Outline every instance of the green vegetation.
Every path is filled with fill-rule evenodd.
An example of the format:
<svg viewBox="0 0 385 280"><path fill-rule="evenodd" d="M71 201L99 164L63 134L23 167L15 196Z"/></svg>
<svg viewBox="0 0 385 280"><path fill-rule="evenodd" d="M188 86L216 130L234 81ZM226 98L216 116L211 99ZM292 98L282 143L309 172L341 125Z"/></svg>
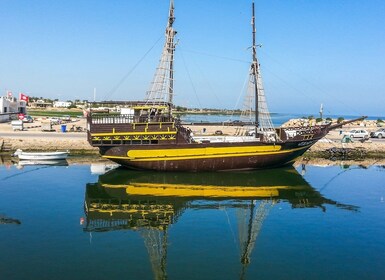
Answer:
<svg viewBox="0 0 385 280"><path fill-rule="evenodd" d="M185 107L180 106L176 106L175 109L176 111L181 112L186 112L188 109Z"/></svg>
<svg viewBox="0 0 385 280"><path fill-rule="evenodd" d="M343 117L340 117L337 119L337 123L340 123L344 121L344 118Z"/></svg>
<svg viewBox="0 0 385 280"><path fill-rule="evenodd" d="M61 117L64 115L68 115L72 118L74 118L78 116L83 114L82 111L72 111L66 110L56 111L46 110L42 109L44 110L28 110L28 114L34 117L38 116L47 117Z"/></svg>

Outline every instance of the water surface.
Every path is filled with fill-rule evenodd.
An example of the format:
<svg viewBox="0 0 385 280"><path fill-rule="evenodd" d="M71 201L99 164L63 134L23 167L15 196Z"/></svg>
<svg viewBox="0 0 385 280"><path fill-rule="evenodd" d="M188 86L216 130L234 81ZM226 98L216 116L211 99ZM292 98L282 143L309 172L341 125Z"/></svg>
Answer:
<svg viewBox="0 0 385 280"><path fill-rule="evenodd" d="M30 166L18 167L1 165L0 173L0 279L385 279L384 263L385 259L385 167L379 166L364 168L357 166L332 166L326 167L310 166L249 172L203 173L166 173L136 172L118 169L102 175L91 173L90 165L48 166Z"/></svg>

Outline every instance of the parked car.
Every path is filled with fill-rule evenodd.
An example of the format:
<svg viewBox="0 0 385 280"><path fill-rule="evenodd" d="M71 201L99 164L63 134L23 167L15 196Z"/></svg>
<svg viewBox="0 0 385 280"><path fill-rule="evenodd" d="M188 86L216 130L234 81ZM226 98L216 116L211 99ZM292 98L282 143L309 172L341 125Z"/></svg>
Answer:
<svg viewBox="0 0 385 280"><path fill-rule="evenodd" d="M228 120L223 122L224 125L233 126L243 126L244 124L244 122L239 120L235 120L231 121L232 120Z"/></svg>
<svg viewBox="0 0 385 280"><path fill-rule="evenodd" d="M71 121L71 119L70 115L65 115L60 118L64 121Z"/></svg>
<svg viewBox="0 0 385 280"><path fill-rule="evenodd" d="M374 138L378 138L380 139L384 137L385 137L385 128L381 128L376 131L370 133L370 137Z"/></svg>
<svg viewBox="0 0 385 280"><path fill-rule="evenodd" d="M249 131L245 134L248 136L255 136L255 129Z"/></svg>
<svg viewBox="0 0 385 280"><path fill-rule="evenodd" d="M50 124L57 125L55 124L60 124L61 123L61 119L57 117L50 117L48 120L52 123Z"/></svg>
<svg viewBox="0 0 385 280"><path fill-rule="evenodd" d="M369 137L369 132L363 129L354 129L346 133L345 134L345 135L350 137L351 138L363 138L368 139Z"/></svg>

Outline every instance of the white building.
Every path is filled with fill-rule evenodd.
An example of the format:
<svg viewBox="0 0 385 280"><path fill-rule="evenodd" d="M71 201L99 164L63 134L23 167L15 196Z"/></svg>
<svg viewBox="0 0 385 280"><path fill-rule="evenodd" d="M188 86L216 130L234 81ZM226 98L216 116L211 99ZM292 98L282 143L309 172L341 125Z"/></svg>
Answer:
<svg viewBox="0 0 385 280"><path fill-rule="evenodd" d="M16 98L12 96L1 96L0 99L0 122L4 122L8 121L13 118L13 119L17 119L17 114L21 113L25 114L27 113L26 108L26 102L24 101L19 100Z"/></svg>
<svg viewBox="0 0 385 280"><path fill-rule="evenodd" d="M52 103L48 102L43 102L45 101L40 99L34 102L29 101L28 106L32 108L43 108L52 107L53 105Z"/></svg>
<svg viewBox="0 0 385 280"><path fill-rule="evenodd" d="M54 101L53 103L53 107L60 108L67 108L71 106L72 104L72 102L60 101Z"/></svg>

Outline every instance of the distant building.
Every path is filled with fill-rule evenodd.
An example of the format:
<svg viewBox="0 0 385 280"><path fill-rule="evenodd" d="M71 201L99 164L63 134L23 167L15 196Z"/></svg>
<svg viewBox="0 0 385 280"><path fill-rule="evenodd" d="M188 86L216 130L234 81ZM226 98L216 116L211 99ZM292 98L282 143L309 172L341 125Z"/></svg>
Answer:
<svg viewBox="0 0 385 280"><path fill-rule="evenodd" d="M27 102L25 101L19 100L11 95L6 95L8 96L1 96L0 99L0 122L4 122L8 121L13 118L14 119L16 119L18 114L20 113L27 114L26 107Z"/></svg>
<svg viewBox="0 0 385 280"><path fill-rule="evenodd" d="M52 103L48 102L43 102L45 101L40 99L34 102L29 102L28 106L34 108L44 108L51 107L52 105Z"/></svg>
<svg viewBox="0 0 385 280"><path fill-rule="evenodd" d="M53 103L53 107L60 108L67 108L71 106L72 104L72 102L68 101L54 101Z"/></svg>

